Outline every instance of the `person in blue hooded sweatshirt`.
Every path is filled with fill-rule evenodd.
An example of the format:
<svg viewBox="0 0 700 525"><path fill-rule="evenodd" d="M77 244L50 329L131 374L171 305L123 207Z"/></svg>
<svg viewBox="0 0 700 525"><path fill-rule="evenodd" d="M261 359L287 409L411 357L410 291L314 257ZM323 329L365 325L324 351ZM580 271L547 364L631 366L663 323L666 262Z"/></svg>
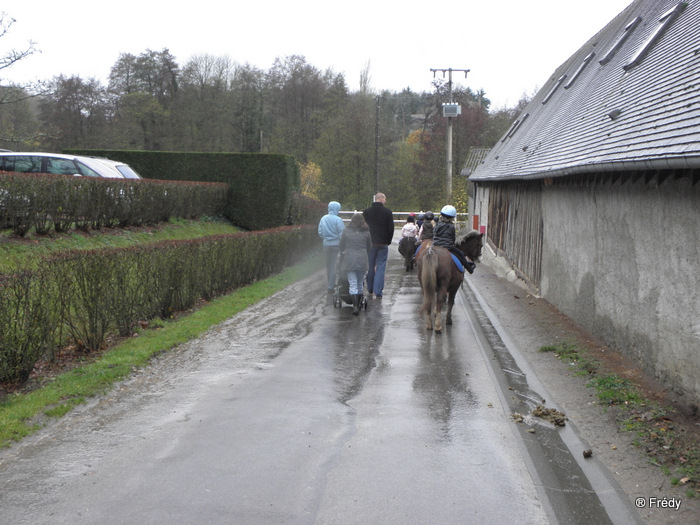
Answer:
<svg viewBox="0 0 700 525"><path fill-rule="evenodd" d="M335 284L336 274L336 262L339 251L340 239L344 229L344 225L343 220L338 216L342 205L334 200L328 203L328 214L324 215L321 219L318 226L318 234L323 240L323 249L326 261L327 285L328 292L333 292Z"/></svg>

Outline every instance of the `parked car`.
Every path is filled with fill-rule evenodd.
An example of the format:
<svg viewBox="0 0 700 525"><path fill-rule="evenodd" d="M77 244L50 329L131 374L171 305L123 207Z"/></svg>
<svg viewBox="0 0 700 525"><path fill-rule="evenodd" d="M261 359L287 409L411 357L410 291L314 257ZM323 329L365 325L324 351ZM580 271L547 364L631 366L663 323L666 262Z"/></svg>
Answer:
<svg viewBox="0 0 700 525"><path fill-rule="evenodd" d="M0 152L0 171L27 173L43 173L108 178L135 178L133 176L125 177L124 172L116 167L111 165L109 159L102 159L72 155L35 152ZM127 172L128 165L121 163L115 163ZM131 170L136 177L140 178L136 173Z"/></svg>
<svg viewBox="0 0 700 525"><path fill-rule="evenodd" d="M122 177L126 179L141 179L142 177L132 168L128 164L118 161L112 160L107 158L99 157L90 157L90 159L95 161L106 166L110 169L115 170Z"/></svg>

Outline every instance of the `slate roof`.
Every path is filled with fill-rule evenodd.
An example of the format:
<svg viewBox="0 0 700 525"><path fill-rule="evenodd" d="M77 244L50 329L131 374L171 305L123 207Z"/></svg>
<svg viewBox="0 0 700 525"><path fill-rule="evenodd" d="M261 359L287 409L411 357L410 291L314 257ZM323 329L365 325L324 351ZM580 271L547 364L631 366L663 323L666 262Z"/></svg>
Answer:
<svg viewBox="0 0 700 525"><path fill-rule="evenodd" d="M700 167L700 0L636 0L557 69L482 163L470 177L470 181L533 179L592 173L666 169L687 169ZM670 11L669 22L663 31L660 19ZM647 51L635 63L634 59L643 48ZM612 51L612 58L604 60Z"/></svg>
<svg viewBox="0 0 700 525"><path fill-rule="evenodd" d="M491 150L491 148L472 147L469 151L467 158L463 167L460 174L467 177L473 173L475 169L481 165L486 157Z"/></svg>

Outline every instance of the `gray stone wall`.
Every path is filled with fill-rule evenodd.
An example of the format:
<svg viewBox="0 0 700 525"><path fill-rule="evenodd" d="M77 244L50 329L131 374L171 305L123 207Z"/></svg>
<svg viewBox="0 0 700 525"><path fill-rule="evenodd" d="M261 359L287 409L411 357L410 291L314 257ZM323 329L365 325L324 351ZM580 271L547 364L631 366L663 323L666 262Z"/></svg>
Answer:
<svg viewBox="0 0 700 525"><path fill-rule="evenodd" d="M686 398L688 404L700 405L700 183L693 186L690 178L671 178L660 184L643 180L578 186L555 184L543 187L543 240L541 294L559 309L617 349L634 359Z"/></svg>

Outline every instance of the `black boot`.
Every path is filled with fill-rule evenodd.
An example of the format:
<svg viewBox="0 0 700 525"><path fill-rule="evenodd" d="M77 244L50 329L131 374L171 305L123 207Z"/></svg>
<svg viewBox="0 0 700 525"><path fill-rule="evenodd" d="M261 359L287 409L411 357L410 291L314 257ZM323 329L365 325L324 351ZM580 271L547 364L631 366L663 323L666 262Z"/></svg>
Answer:
<svg viewBox="0 0 700 525"><path fill-rule="evenodd" d="M353 310L352 315L358 315L360 311L360 295L356 294L353 294L352 297Z"/></svg>

